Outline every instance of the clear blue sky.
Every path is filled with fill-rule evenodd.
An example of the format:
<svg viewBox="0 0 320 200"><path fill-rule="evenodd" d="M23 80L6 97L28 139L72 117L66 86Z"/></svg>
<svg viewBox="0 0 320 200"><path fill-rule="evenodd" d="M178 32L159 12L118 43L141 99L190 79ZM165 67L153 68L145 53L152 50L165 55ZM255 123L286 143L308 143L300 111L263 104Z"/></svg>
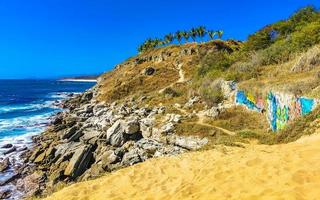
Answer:
<svg viewBox="0 0 320 200"><path fill-rule="evenodd" d="M225 33L224 38L231 38L243 40L251 33L265 25L287 17L293 12L304 5L311 5L320 6L320 0L270 0L266 1L248 0L234 0L230 1L218 0L97 0L0 0L0 78L49 78L72 75L95 74L112 69L114 65L136 54L136 46L148 37L161 36L166 33L175 31L179 29L188 29L194 26L203 25L212 29L223 29Z"/></svg>

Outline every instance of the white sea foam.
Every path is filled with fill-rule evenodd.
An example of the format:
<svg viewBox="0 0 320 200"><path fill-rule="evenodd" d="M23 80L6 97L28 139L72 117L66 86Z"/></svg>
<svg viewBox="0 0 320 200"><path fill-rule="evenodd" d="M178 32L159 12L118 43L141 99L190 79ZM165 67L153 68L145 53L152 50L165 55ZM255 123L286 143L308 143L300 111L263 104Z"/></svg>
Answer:
<svg viewBox="0 0 320 200"><path fill-rule="evenodd" d="M25 116L8 119L0 119L0 132L3 131L5 131L17 129L31 128L34 127L41 127L46 126L49 121L49 117L53 114L51 113L46 113L44 114L32 116Z"/></svg>
<svg viewBox="0 0 320 200"><path fill-rule="evenodd" d="M51 100L52 101L48 101L42 102L29 104L23 105L5 106L0 107L0 114L5 114L11 112L28 111L34 111L39 110L45 108L57 108L56 104L55 106L55 101Z"/></svg>

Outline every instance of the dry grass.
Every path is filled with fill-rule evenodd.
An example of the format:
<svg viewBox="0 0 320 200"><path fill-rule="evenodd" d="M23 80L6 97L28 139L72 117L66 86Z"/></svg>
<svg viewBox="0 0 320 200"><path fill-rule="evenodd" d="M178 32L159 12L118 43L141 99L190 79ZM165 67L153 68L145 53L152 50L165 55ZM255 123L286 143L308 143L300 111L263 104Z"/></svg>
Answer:
<svg viewBox="0 0 320 200"><path fill-rule="evenodd" d="M239 88L249 91L253 93L258 93L265 94L271 91L275 91L289 93L293 93L299 95L309 96L317 98L320 98L320 93L315 92L320 83L320 79L318 75L320 69L316 67L306 71L296 72L292 72L292 67L299 61L299 57L298 57L286 63L278 65L265 66L260 68L259 77L255 78L239 83Z"/></svg>
<svg viewBox="0 0 320 200"><path fill-rule="evenodd" d="M126 61L118 66L116 69L101 76L99 100L109 102L125 98L132 95L142 94L148 94L170 86L179 80L179 74L178 65L182 63L182 68L186 81L191 80L197 69L201 57L209 51L216 51L223 48L234 48L233 46L239 46L239 43L232 41L213 41L199 44L195 43L189 43L181 46L173 45L162 48L151 50L135 57L130 58ZM154 74L150 76L144 74L143 71L148 67L152 67L156 70ZM184 50L189 50L192 49L192 54L188 54L184 53ZM164 58L159 60L160 56Z"/></svg>
<svg viewBox="0 0 320 200"><path fill-rule="evenodd" d="M221 113L216 119L207 120L206 123L207 123L227 129L233 131L238 132L246 130L251 130L255 132L259 132L262 133L266 132L269 127L269 125L265 115L264 114L253 111L251 111L241 106L237 106L226 110Z"/></svg>

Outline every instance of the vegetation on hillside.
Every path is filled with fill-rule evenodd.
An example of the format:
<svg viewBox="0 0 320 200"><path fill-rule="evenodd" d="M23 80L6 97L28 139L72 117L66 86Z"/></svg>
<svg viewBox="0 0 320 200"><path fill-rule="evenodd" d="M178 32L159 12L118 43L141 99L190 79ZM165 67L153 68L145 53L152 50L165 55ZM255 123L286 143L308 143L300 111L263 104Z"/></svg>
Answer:
<svg viewBox="0 0 320 200"><path fill-rule="evenodd" d="M215 98L218 92L213 88L208 88L206 83L211 82L218 78L222 78L229 80L241 81L259 77L260 73L264 66L282 64L294 58L299 54L305 51L309 48L320 43L320 11L310 5L299 10L286 20L283 20L270 25L268 25L248 37L248 40L244 42L239 50L231 51L232 52L223 50L216 52L214 51L204 56L200 62L198 72L195 76L195 88L197 88L202 96L210 99ZM210 90L212 95L208 94Z"/></svg>
<svg viewBox="0 0 320 200"><path fill-rule="evenodd" d="M200 77L211 76L214 74L221 75L216 71L224 71L228 70L228 73L223 73L226 79L242 80L251 78L257 76L257 68L263 66L283 63L293 58L298 54L319 43L320 43L320 12L312 6L308 6L299 10L290 17L289 19L280 21L265 27L248 37L248 39L240 50L232 53L226 52L220 52L218 57L215 53L204 58L198 74ZM208 57L213 57L218 58L210 62Z"/></svg>
<svg viewBox="0 0 320 200"><path fill-rule="evenodd" d="M221 30L215 31L211 30L207 30L205 26L200 26L196 28L192 28L191 30L181 31L179 30L174 33L171 33L167 34L162 38L149 38L138 47L138 51L141 53L152 49L162 47L171 44L177 41L180 45L183 41L185 42L189 42L190 38L195 42L198 38L202 39L206 36L208 35L208 37L212 40L216 38L217 36L220 40L221 39L223 35L223 31Z"/></svg>

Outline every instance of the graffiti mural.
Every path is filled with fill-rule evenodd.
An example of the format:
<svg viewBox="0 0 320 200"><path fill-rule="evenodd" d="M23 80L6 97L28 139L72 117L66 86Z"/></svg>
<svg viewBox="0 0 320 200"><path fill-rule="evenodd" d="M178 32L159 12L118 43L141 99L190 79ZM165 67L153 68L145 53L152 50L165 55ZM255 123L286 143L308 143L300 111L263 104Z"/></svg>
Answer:
<svg viewBox="0 0 320 200"><path fill-rule="evenodd" d="M287 123L292 120L300 116L303 116L311 112L316 106L318 101L317 100L303 97L299 97L292 95L277 93L269 92L264 100L261 95L253 95L249 93L245 93L244 91L238 90L235 97L236 104L245 106L249 109L260 112L266 112L267 117L270 124L270 126L273 131L277 131L285 128Z"/></svg>
<svg viewBox="0 0 320 200"><path fill-rule="evenodd" d="M249 93L250 94L245 94L245 92L243 91L237 91L236 96L236 104L244 105L248 108L252 110L259 111L257 112L262 112L264 108L264 104L263 100L261 96L255 97Z"/></svg>

